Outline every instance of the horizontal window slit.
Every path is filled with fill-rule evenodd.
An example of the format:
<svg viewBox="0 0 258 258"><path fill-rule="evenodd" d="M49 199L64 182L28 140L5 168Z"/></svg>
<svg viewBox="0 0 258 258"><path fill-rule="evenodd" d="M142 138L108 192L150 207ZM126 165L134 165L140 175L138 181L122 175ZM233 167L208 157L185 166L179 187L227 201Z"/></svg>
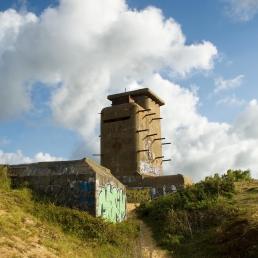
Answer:
<svg viewBox="0 0 258 258"><path fill-rule="evenodd" d="M108 123L120 121L129 120L130 118L130 116L126 116L126 117L117 118L111 119L103 120L104 123Z"/></svg>

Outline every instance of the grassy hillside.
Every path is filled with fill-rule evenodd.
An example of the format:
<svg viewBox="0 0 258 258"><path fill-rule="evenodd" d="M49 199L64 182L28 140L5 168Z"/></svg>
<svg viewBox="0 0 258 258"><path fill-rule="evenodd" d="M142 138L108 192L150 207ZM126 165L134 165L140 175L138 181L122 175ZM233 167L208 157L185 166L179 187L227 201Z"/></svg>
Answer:
<svg viewBox="0 0 258 258"><path fill-rule="evenodd" d="M164 196L147 203L142 203L138 209L139 215L152 229L158 244L171 252L173 258L204 257L211 258L216 257L248 258L257 257L258 249L258 181L250 179L250 171L228 171L227 175L210 177L199 183L180 190L176 193ZM88 213L57 206L46 197L34 192L25 186L18 189L12 189L6 173L6 168L0 165L0 256L6 258L23 257L75 257L118 258L143 257L141 242L139 236L139 224L134 220L130 220L117 224L105 221L101 218L93 218Z"/></svg>
<svg viewBox="0 0 258 258"><path fill-rule="evenodd" d="M250 171L229 171L227 175L206 178L204 181L180 190L174 194L161 197L156 200L146 203L141 204L138 210L140 216L152 229L158 244L173 253L173 258L194 257L198 258L202 257L213 258L211 257L254 258L258 256L258 180L252 180L250 177Z"/></svg>
<svg viewBox="0 0 258 258"><path fill-rule="evenodd" d="M12 257L88 257L112 258L115 257L137 257L141 253L139 245L139 226L135 221L130 220L117 224L105 221L101 218L94 218L87 213L76 210L63 207L58 207L45 197L32 191L25 186L18 189L12 189L10 186L10 181L7 177L5 167L0 166L0 256L5 258Z"/></svg>

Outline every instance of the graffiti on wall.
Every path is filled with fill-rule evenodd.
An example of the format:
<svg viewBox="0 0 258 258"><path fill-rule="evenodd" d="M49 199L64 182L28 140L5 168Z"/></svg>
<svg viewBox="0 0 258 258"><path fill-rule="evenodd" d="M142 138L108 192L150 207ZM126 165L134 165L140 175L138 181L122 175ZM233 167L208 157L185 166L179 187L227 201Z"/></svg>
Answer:
<svg viewBox="0 0 258 258"><path fill-rule="evenodd" d="M45 190L48 195L53 196L61 203L65 203L66 205L74 207L78 207L84 210L89 210L89 208L93 208L95 204L95 193L94 178L90 178L86 181L76 179L71 181L67 176L66 180L60 179L60 174L51 179Z"/></svg>
<svg viewBox="0 0 258 258"><path fill-rule="evenodd" d="M161 174L161 170L160 169L156 167L151 164L149 164L145 162L140 161L140 172L144 174L148 174L150 173L155 175L158 176Z"/></svg>
<svg viewBox="0 0 258 258"><path fill-rule="evenodd" d="M154 160L155 155L154 154L152 150L152 143L151 141L146 139L144 142L144 149L149 151L145 152L145 153L147 160Z"/></svg>
<svg viewBox="0 0 258 258"><path fill-rule="evenodd" d="M151 196L150 194L151 188L149 187L145 188L127 188L126 192L127 196L127 201L130 202L138 202L147 201L151 200Z"/></svg>
<svg viewBox="0 0 258 258"><path fill-rule="evenodd" d="M105 218L110 221L115 222L121 222L126 216L126 195L121 187L119 189L115 187L110 184L106 184L105 186L101 186L101 188L98 199L98 210L97 215Z"/></svg>
<svg viewBox="0 0 258 258"><path fill-rule="evenodd" d="M93 182L83 181L72 181L68 180L70 191L70 196L73 197L73 200L78 202L78 206L81 208L86 209L89 207L93 207L95 203L95 197L94 184Z"/></svg>
<svg viewBox="0 0 258 258"><path fill-rule="evenodd" d="M153 187L139 187L127 188L126 192L127 196L127 201L129 202L133 202L137 203L139 202L152 200L156 198L161 195L164 195L173 193L177 191L177 189L175 185L172 185L167 188L166 185L163 185L162 189L160 189Z"/></svg>

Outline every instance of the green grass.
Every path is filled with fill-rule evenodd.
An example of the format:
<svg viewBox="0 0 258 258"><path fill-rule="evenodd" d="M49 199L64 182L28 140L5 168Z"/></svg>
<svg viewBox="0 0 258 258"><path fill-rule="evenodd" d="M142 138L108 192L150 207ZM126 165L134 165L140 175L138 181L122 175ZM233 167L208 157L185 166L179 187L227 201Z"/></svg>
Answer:
<svg viewBox="0 0 258 258"><path fill-rule="evenodd" d="M257 257L258 249L258 181L250 179L250 171L233 171L229 170L227 175L210 177L199 183L179 190L177 193L163 196L147 203L142 203L138 209L138 213L152 229L157 242L162 247L172 252L173 258L204 257L213 258L217 257L248 258ZM0 252L3 257L75 257L118 258L142 257L139 235L139 225L133 220L129 220L116 224L108 222L101 218L94 218L87 213L74 209L57 206L47 197L35 192L25 186L16 189L11 188L9 179L6 173L6 167L0 165Z"/></svg>
<svg viewBox="0 0 258 258"><path fill-rule="evenodd" d="M116 224L106 221L102 218L94 218L87 213L74 209L57 206L47 197L33 191L25 186L13 190L10 185L10 181L7 175L6 167L0 165L0 253L6 254L6 257L24 257L25 253L28 257L37 257L39 250L43 250L46 253L41 257L50 257L49 253L58 257L99 257L103 258L120 257L137 257L141 252L138 247L139 237L139 225L134 220L129 220Z"/></svg>
<svg viewBox="0 0 258 258"><path fill-rule="evenodd" d="M252 180L246 170L243 176L238 169L237 174L233 171L221 177L217 175L214 178L210 177L203 181L192 186L187 187L180 190L174 194L161 197L154 201L146 203L142 203L138 209L139 216L146 221L152 229L157 242L162 247L172 252L174 258L191 257L228 257L237 258L235 257L248 258L257 257L258 249L258 181Z"/></svg>

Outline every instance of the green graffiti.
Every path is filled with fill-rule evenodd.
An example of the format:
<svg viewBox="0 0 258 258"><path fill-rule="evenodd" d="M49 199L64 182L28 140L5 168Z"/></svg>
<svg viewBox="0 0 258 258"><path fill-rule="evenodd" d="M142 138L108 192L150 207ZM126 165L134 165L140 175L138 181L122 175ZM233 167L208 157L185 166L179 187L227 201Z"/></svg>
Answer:
<svg viewBox="0 0 258 258"><path fill-rule="evenodd" d="M123 189L118 189L109 184L106 185L101 187L101 190L99 194L98 203L98 216L101 216L112 222L120 222L125 218L126 214L126 195L123 191Z"/></svg>

